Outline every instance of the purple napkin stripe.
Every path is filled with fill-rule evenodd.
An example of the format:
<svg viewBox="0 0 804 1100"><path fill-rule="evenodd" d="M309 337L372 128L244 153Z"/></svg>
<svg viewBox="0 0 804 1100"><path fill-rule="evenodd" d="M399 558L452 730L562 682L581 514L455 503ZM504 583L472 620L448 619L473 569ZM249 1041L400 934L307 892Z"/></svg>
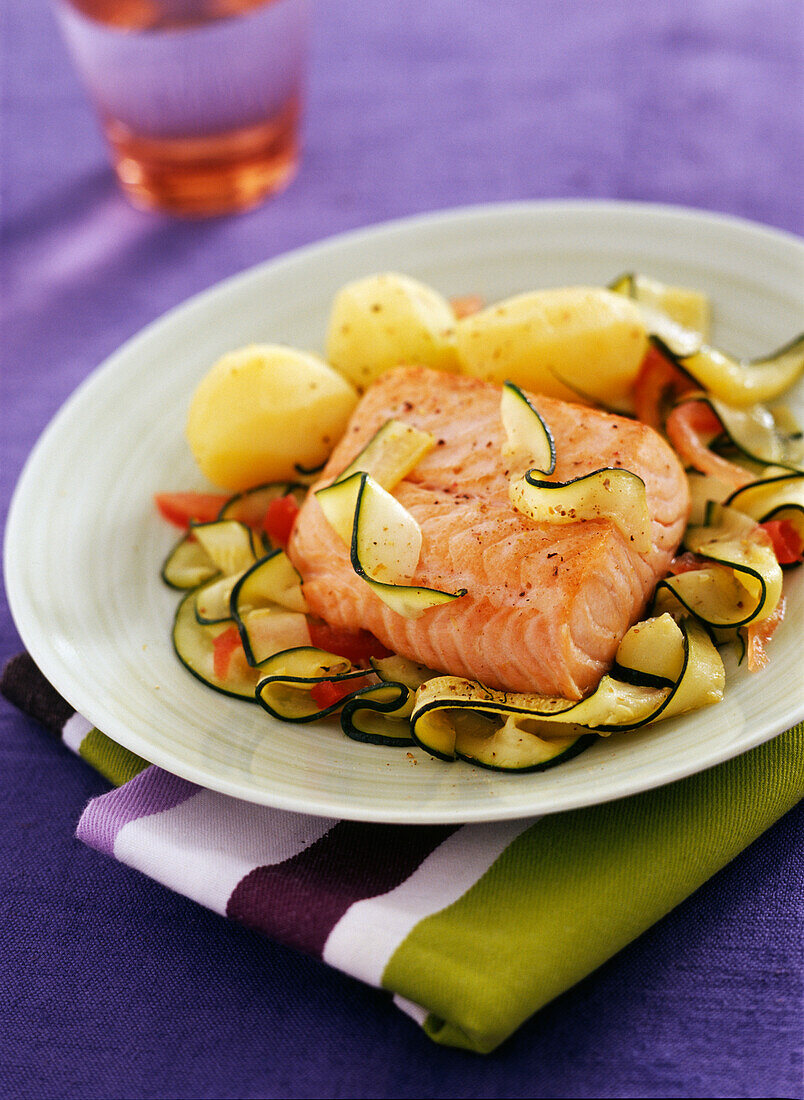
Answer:
<svg viewBox="0 0 804 1100"><path fill-rule="evenodd" d="M109 856L114 856L115 840L123 827L133 821L169 810L186 801L201 790L197 785L154 767L150 767L119 788L90 802L81 817L76 832L78 839Z"/></svg>
<svg viewBox="0 0 804 1100"><path fill-rule="evenodd" d="M421 864L458 827L446 826L391 826L343 821L337 824L319 840L292 857L278 864L257 867L238 883L227 904L226 915L253 929L308 953L321 956L330 933L343 916L356 902L387 893L405 881Z"/></svg>

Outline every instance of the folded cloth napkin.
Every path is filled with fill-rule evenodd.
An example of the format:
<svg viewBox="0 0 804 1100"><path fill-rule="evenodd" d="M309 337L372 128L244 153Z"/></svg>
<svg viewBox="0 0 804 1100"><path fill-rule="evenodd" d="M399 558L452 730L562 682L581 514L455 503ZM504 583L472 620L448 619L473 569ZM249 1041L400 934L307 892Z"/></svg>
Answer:
<svg viewBox="0 0 804 1100"><path fill-rule="evenodd" d="M804 723L732 761L660 789L596 807L525 820L465 826L394 826L338 821L261 807L206 790L147 763L94 729L56 693L25 653L6 665L0 691L118 786L90 802L77 825L78 838L206 906L385 990L439 1043L490 1052L536 1010L583 978L669 911L755 839L804 795Z"/></svg>

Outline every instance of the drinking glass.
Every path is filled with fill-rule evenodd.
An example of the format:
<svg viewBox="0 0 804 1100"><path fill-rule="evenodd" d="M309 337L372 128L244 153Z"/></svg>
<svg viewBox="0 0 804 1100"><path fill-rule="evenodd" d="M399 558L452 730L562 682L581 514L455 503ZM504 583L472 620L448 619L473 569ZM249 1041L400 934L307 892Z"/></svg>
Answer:
<svg viewBox="0 0 804 1100"><path fill-rule="evenodd" d="M298 132L309 18L309 0L55 0L56 13L72 56L100 117L120 184L135 205L187 216L208 216L246 209L287 185L297 170L299 154Z"/></svg>

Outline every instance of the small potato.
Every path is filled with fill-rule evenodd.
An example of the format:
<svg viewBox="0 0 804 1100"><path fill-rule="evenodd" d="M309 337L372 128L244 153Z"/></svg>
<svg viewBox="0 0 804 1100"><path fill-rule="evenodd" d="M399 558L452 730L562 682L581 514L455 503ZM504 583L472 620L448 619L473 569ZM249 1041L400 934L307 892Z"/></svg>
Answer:
<svg viewBox="0 0 804 1100"><path fill-rule="evenodd" d="M200 382L191 401L186 430L187 439L199 468L216 486L236 492L264 482L294 478L296 464L309 469L323 463L342 434L358 399L354 388L317 356L278 345L253 345L224 355Z"/></svg>
<svg viewBox="0 0 804 1100"><path fill-rule="evenodd" d="M336 295L331 312L326 341L326 355L330 363L362 391L387 370L403 364L420 365L451 371L459 369L454 344L455 315L448 301L432 288L404 275L388 273L374 275L347 284Z"/></svg>
<svg viewBox="0 0 804 1100"><path fill-rule="evenodd" d="M621 406L628 403L630 390L647 348L647 339L639 308L633 301L603 289L591 287L569 287L531 292L507 299L459 321L456 327L456 346L462 372L501 384L508 379L529 390L577 402L584 394L605 404Z"/></svg>

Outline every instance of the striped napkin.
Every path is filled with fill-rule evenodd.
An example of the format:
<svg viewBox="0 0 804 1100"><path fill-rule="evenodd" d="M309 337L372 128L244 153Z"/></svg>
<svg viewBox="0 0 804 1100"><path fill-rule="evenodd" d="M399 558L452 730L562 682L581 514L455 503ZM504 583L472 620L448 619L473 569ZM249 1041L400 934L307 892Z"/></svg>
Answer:
<svg viewBox="0 0 804 1100"><path fill-rule="evenodd" d="M78 838L208 907L384 990L439 1043L490 1052L534 1012L599 966L681 901L756 838L804 795L804 724L721 766L657 790L597 807L519 821L463 826L392 826L331 820L261 807L206 790L148 764L95 729L56 693L25 653L6 665L0 691L118 786L90 802L77 825Z"/></svg>

